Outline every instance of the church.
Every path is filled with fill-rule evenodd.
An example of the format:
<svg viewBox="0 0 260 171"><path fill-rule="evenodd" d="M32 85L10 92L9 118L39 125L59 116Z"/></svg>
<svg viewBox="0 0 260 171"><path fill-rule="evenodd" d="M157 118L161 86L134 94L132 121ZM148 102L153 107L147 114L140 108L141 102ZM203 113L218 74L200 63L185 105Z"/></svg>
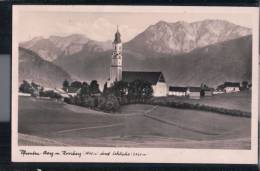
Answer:
<svg viewBox="0 0 260 171"><path fill-rule="evenodd" d="M122 46L121 35L117 27L117 32L115 33L115 37L113 43L113 49L111 62L110 71L110 77L108 83L109 86L112 86L115 81L120 81L122 80L126 82L131 82L135 80L142 80L150 82L152 86L153 92L153 96L158 97L163 96L167 96L168 92L168 87L166 83L166 81L162 72L158 72L150 71L149 72L143 71L123 71L123 65L122 63L123 59L122 52L123 48Z"/></svg>

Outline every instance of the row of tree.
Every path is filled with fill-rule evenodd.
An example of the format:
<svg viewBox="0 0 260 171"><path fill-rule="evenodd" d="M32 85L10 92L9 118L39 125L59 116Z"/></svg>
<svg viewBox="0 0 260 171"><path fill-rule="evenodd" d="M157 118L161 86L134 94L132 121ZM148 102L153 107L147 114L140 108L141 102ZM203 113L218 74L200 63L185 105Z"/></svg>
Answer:
<svg viewBox="0 0 260 171"><path fill-rule="evenodd" d="M72 104L88 107L92 109L96 109L108 112L113 112L117 111L122 104L135 103L141 103L146 101L152 97L153 91L152 86L149 82L141 80L136 80L132 82L128 83L129 82L120 81L114 82L112 86L108 87L107 83L104 84L103 92L100 91L98 82L95 80L89 84L85 82L82 83L78 81L70 83L66 80L63 83L63 88L66 92L70 87L75 87L80 89L79 93L76 96L65 99L65 102Z"/></svg>
<svg viewBox="0 0 260 171"><path fill-rule="evenodd" d="M100 88L99 90L99 85L97 81L98 80L92 80L89 85L87 82L74 81L70 83L68 82L70 81L66 80L63 83L63 90L67 92L69 92L70 88L76 89L80 89L80 94L89 95L96 95L101 93Z"/></svg>
<svg viewBox="0 0 260 171"><path fill-rule="evenodd" d="M114 84L108 87L107 83L104 84L103 92L100 91L98 82L95 79L88 84L87 82L74 81L70 83L69 81L65 80L63 83L63 90L69 94L70 89L78 90L76 96L69 96L68 98L64 98L64 101L67 103L87 107L93 109L100 110L108 112L113 112L117 111L122 104L137 103L143 103L152 97L153 91L152 86L149 82L141 80L136 80L130 83L122 81L118 81L113 83ZM36 97L38 96L54 98L55 99L63 99L60 94L51 90L44 91L43 87L39 85L34 83L35 82L30 83L24 80L20 86L19 91L24 93L28 93Z"/></svg>

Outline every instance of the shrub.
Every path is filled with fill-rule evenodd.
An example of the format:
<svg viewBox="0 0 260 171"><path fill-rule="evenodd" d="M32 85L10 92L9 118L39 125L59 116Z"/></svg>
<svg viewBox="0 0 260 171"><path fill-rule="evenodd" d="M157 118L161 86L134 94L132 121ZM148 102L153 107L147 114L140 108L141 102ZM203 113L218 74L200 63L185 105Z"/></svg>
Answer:
<svg viewBox="0 0 260 171"><path fill-rule="evenodd" d="M63 97L59 94L54 92L55 91L50 90L48 91L40 91L39 95L43 97L48 97L57 99L61 99Z"/></svg>
<svg viewBox="0 0 260 171"><path fill-rule="evenodd" d="M25 80L22 81L24 82L20 85L19 90L20 92L32 94L33 92L33 88L30 83Z"/></svg>
<svg viewBox="0 0 260 171"><path fill-rule="evenodd" d="M108 112L114 112L118 110L120 106L120 105L117 98L113 95L108 95L106 99L106 102L104 108L105 106L104 110Z"/></svg>
<svg viewBox="0 0 260 171"><path fill-rule="evenodd" d="M97 108L101 110L105 110L107 99L103 96L99 96L101 97L97 97L97 99L98 103Z"/></svg>

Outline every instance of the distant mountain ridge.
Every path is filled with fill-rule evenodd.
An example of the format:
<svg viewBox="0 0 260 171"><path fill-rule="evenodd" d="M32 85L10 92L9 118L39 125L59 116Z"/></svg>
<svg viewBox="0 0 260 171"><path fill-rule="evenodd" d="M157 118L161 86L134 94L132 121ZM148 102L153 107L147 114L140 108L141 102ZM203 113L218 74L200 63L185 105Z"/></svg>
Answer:
<svg viewBox="0 0 260 171"><path fill-rule="evenodd" d="M100 49L103 50L111 49L112 45L112 42L108 41L104 42L95 41L87 38L86 36L79 34L72 34L72 35L61 37L63 36L50 36L49 38L37 37L25 42L20 42L20 47L24 48L29 49L38 54L44 59L48 61L52 61L56 59L61 56L67 55L71 55L78 52L82 50L82 48L87 45L86 44L95 46L95 47L99 46Z"/></svg>
<svg viewBox="0 0 260 171"><path fill-rule="evenodd" d="M61 68L52 63L48 61L43 60L42 58L35 53L30 50L19 47L19 83L20 83L24 80L32 81L46 87L62 87L62 84L65 79L70 80L71 80L71 78L69 74Z"/></svg>
<svg viewBox="0 0 260 171"><path fill-rule="evenodd" d="M153 25L152 25L129 41L124 43L124 49L141 54L152 56L157 56L157 53L162 53L175 55L189 52L194 49L204 47L209 45L226 41L249 35L251 34L251 29L244 27L222 20L205 20L189 23L181 21L170 23L164 21L160 21ZM112 49L112 41L103 42L92 40L81 34L73 34L68 36L50 36L49 38L37 37L28 41L20 43L20 46L33 51L38 54L44 59L50 61L55 61L58 57L70 55L80 52L85 44L96 45L104 51Z"/></svg>
<svg viewBox="0 0 260 171"><path fill-rule="evenodd" d="M252 42L251 29L243 27L221 20L206 20L191 23L181 22L169 23L162 21L150 26L131 40L123 44L123 70L148 71L161 71L164 73L166 80L169 85L184 86L199 86L202 82L211 86L215 86L226 81L251 81L252 53ZM47 39L41 38L37 38L20 44L24 47L36 53L41 57L68 72L73 79L84 81L97 80L103 84L109 77L109 73L112 51L112 42L100 42L89 39L82 35L73 35L64 37L56 36L51 36Z"/></svg>
<svg viewBox="0 0 260 171"><path fill-rule="evenodd" d="M205 20L189 23L183 21L179 21L174 23L169 23L164 21L160 21L155 24L148 27L147 29L125 44L125 48L132 51L135 51L142 54L148 54L152 57L154 53L162 53L175 55L189 52L194 49L204 47L209 45L226 41L249 35L251 34L251 29L236 25L232 23L222 20Z"/></svg>
<svg viewBox="0 0 260 171"><path fill-rule="evenodd" d="M194 49L192 52L177 55L157 54L160 58L151 57L147 55L141 54L127 50L123 50L123 70L144 71L162 71L168 84L178 86L198 86L203 83L214 87L226 81L236 81L240 82L245 80L250 82L251 78L252 54L252 36L245 36L240 38L218 43L201 48ZM95 79L104 83L109 77L109 70L112 50L95 52L89 52L87 48L75 54L56 59L53 63L63 68L71 74L77 76L81 80L85 80L87 81Z"/></svg>

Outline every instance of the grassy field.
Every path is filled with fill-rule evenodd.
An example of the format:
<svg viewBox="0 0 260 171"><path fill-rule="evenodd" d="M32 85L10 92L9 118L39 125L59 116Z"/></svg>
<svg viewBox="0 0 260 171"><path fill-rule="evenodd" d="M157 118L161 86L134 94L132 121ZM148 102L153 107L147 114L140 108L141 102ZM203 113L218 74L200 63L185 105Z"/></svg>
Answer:
<svg viewBox="0 0 260 171"><path fill-rule="evenodd" d="M162 147L185 148L219 148L246 149L250 148L250 118L244 118L221 115L215 113L176 109L164 107L145 105L131 105L123 106L119 112L115 114L109 114L77 106L65 104L49 100L43 100L30 97L19 97L19 120L18 127L20 145L49 145L88 146L106 146L129 147Z"/></svg>
<svg viewBox="0 0 260 171"><path fill-rule="evenodd" d="M234 109L247 112L251 112L251 90L245 90L247 91L243 91L234 93L223 94L215 95L211 97L204 97L198 100L190 99L186 97L178 97L170 96L172 97L167 97L168 100L172 100L177 101L186 102L195 104L198 103L210 106L219 107L229 109Z"/></svg>

